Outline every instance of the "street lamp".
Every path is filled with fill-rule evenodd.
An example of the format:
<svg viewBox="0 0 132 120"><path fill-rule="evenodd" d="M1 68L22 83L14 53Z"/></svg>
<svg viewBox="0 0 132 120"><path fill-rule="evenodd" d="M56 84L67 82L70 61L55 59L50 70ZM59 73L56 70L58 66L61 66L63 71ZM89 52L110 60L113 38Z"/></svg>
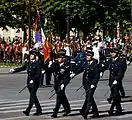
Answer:
<svg viewBox="0 0 132 120"><path fill-rule="evenodd" d="M66 16L67 28L67 43L69 43L69 35L70 27L69 22L70 12L69 7L71 7L67 4L65 8L66 8Z"/></svg>
<svg viewBox="0 0 132 120"><path fill-rule="evenodd" d="M29 50L31 47L31 0L29 0L28 9L29 21Z"/></svg>

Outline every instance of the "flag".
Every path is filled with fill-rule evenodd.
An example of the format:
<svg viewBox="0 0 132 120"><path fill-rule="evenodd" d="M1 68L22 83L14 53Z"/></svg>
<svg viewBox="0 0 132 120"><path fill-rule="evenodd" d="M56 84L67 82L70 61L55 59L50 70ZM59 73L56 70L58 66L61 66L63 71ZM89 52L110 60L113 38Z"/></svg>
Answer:
<svg viewBox="0 0 132 120"><path fill-rule="evenodd" d="M34 28L35 33L36 32L38 27L38 22L39 18L38 14L35 19Z"/></svg>
<svg viewBox="0 0 132 120"><path fill-rule="evenodd" d="M42 40L42 44L43 42L44 44L46 37L44 33L44 27L41 21L41 19L39 15L39 19L38 23L39 29L41 29Z"/></svg>
<svg viewBox="0 0 132 120"><path fill-rule="evenodd" d="M35 42L41 42L42 41L44 43L46 38L44 32L44 27L41 22L41 18L39 14L39 12L37 9L37 14L35 20L34 26L35 38ZM40 31L38 30L41 30L42 40L41 40L40 36L40 32L39 34Z"/></svg>
<svg viewBox="0 0 132 120"><path fill-rule="evenodd" d="M41 29L42 41L44 43L46 39L46 36L45 36L43 28L41 26Z"/></svg>
<svg viewBox="0 0 132 120"><path fill-rule="evenodd" d="M36 43L41 42L40 35L38 31L36 31L35 34L35 42L38 42Z"/></svg>
<svg viewBox="0 0 132 120"><path fill-rule="evenodd" d="M46 41L45 40L43 48L44 56L44 63L45 63L49 60L50 56L50 48L49 43L50 42Z"/></svg>

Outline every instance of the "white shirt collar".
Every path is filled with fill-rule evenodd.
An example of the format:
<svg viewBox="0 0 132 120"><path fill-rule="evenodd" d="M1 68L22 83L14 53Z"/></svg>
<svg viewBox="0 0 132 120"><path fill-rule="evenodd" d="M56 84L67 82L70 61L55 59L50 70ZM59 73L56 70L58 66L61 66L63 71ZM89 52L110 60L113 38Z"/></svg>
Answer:
<svg viewBox="0 0 132 120"><path fill-rule="evenodd" d="M31 60L31 62L35 62L35 60Z"/></svg>
<svg viewBox="0 0 132 120"><path fill-rule="evenodd" d="M93 60L87 62L90 64L92 64Z"/></svg>
<svg viewBox="0 0 132 120"><path fill-rule="evenodd" d="M117 60L119 58L117 57L112 60Z"/></svg>
<svg viewBox="0 0 132 120"><path fill-rule="evenodd" d="M60 68L63 64L64 63L60 63Z"/></svg>

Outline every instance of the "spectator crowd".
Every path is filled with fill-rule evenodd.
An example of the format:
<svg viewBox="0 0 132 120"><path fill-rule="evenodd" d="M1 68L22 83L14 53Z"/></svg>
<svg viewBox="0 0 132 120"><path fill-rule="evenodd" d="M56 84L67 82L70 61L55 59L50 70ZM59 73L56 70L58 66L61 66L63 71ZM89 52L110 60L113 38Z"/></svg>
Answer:
<svg viewBox="0 0 132 120"><path fill-rule="evenodd" d="M1 38L0 41L0 62L9 63L21 63L25 60L27 59L27 55L28 55L30 49L36 48L39 49L42 54L44 54L44 49L42 48L47 47L45 46L47 43L49 51L49 54L56 53L62 48L66 50L66 55L69 56L73 56L75 57L79 51L83 51L86 50L87 47L93 47L94 57L94 58L99 59L100 59L101 55L102 54L106 53L105 54L109 53L109 49L116 47L118 47L122 52L125 56L126 55L129 59L132 53L132 45L131 40L129 37L115 38L111 38L108 36L107 36L103 38L99 35L96 35L90 34L83 40L78 39L80 38L76 38L74 37L70 38L69 43L67 43L67 40L51 39L47 39L46 38L45 43L38 43L32 42L31 47L29 50L29 46L28 43L23 43L21 38L17 38L12 41L8 40L7 41Z"/></svg>

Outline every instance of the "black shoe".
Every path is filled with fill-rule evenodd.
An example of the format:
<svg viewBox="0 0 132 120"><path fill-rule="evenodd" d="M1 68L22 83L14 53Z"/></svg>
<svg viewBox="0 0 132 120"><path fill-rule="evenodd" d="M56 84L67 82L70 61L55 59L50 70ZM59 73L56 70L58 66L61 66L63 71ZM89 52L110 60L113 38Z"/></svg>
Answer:
<svg viewBox="0 0 132 120"><path fill-rule="evenodd" d="M47 87L45 85L42 85L38 86L42 88L43 87Z"/></svg>
<svg viewBox="0 0 132 120"><path fill-rule="evenodd" d="M57 118L57 114L54 113L50 116L53 118Z"/></svg>
<svg viewBox="0 0 132 120"><path fill-rule="evenodd" d="M60 111L63 112L65 112L65 110Z"/></svg>
<svg viewBox="0 0 132 120"><path fill-rule="evenodd" d="M25 111L23 111L23 113L25 116L29 116L29 113Z"/></svg>
<svg viewBox="0 0 132 120"><path fill-rule="evenodd" d="M116 116L121 115L124 113L121 111L116 111L116 115L115 113Z"/></svg>
<svg viewBox="0 0 132 120"><path fill-rule="evenodd" d="M108 103L111 104L112 99L111 98L107 98Z"/></svg>
<svg viewBox="0 0 132 120"><path fill-rule="evenodd" d="M112 113L114 112L108 111L108 112L109 116L115 115Z"/></svg>
<svg viewBox="0 0 132 120"><path fill-rule="evenodd" d="M42 114L42 112L37 112L32 115L37 116L43 115Z"/></svg>
<svg viewBox="0 0 132 120"><path fill-rule="evenodd" d="M99 114L97 113L92 116L90 117L95 118L99 118Z"/></svg>
<svg viewBox="0 0 132 120"><path fill-rule="evenodd" d="M80 114L82 115L83 114L82 110L79 110Z"/></svg>
<svg viewBox="0 0 132 120"><path fill-rule="evenodd" d="M82 117L86 120L87 119L87 115L82 114Z"/></svg>
<svg viewBox="0 0 132 120"><path fill-rule="evenodd" d="M56 109L54 107L53 111L54 113Z"/></svg>
<svg viewBox="0 0 132 120"><path fill-rule="evenodd" d="M54 85L50 83L51 84L46 84L46 87L52 87Z"/></svg>
<svg viewBox="0 0 132 120"><path fill-rule="evenodd" d="M121 98L125 98L125 95L122 95Z"/></svg>
<svg viewBox="0 0 132 120"><path fill-rule="evenodd" d="M68 111L64 113L63 116L68 116L69 113L70 115L71 111Z"/></svg>
<svg viewBox="0 0 132 120"><path fill-rule="evenodd" d="M45 85L52 85L54 84L48 83Z"/></svg>

